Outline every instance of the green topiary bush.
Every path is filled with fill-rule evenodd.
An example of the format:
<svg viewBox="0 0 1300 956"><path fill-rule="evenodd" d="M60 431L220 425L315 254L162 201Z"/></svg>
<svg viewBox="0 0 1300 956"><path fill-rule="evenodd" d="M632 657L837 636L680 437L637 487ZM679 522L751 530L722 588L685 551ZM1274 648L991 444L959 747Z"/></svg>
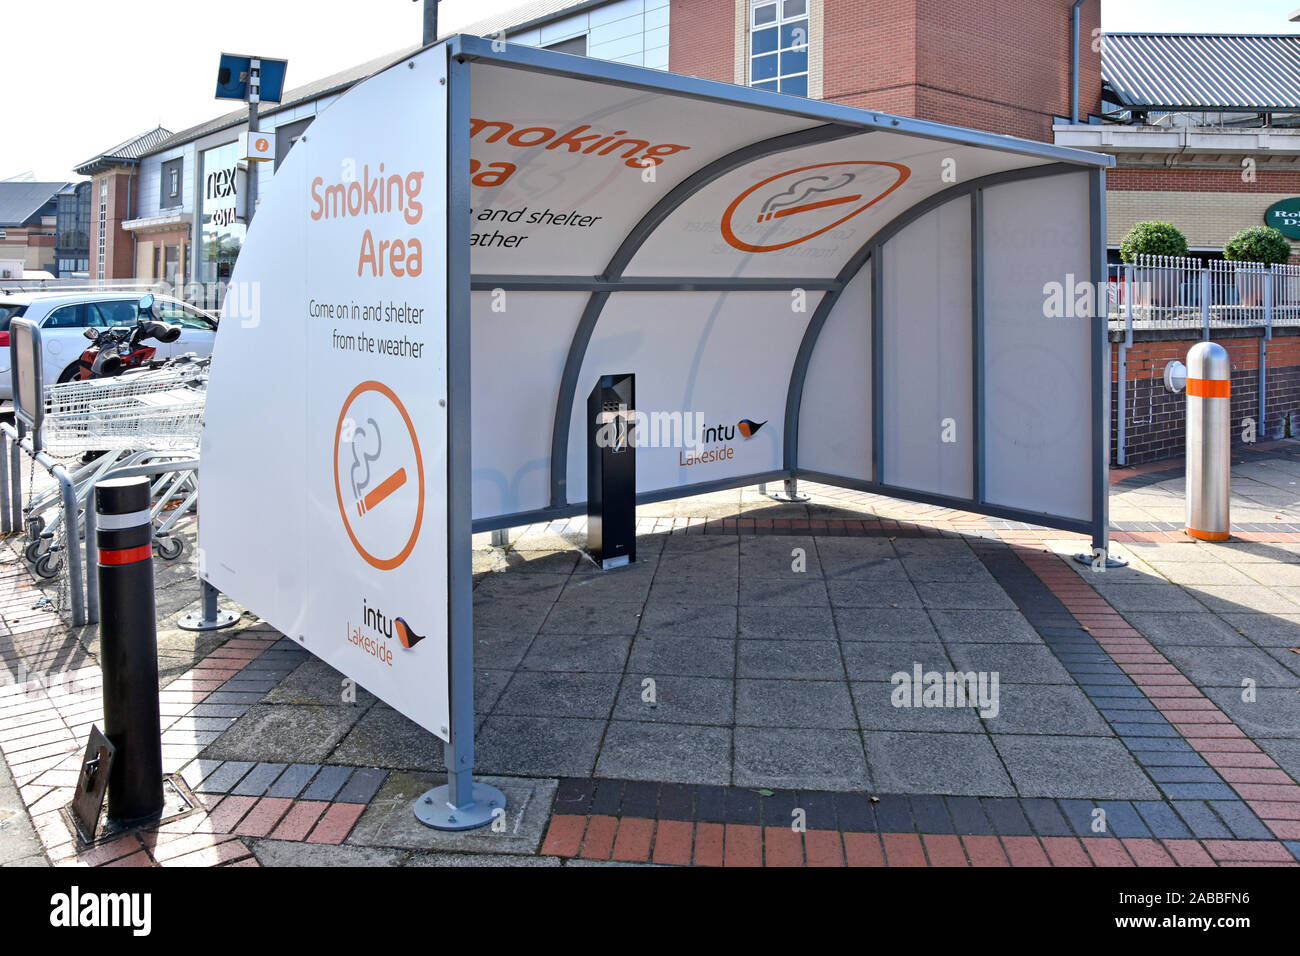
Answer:
<svg viewBox="0 0 1300 956"><path fill-rule="evenodd" d="M1121 242L1120 249L1121 258L1124 263L1133 263L1138 255L1185 257L1188 253L1188 245L1185 237L1179 229L1171 224L1157 221L1138 222Z"/></svg>
<svg viewBox="0 0 1300 956"><path fill-rule="evenodd" d="M1285 236L1277 229L1263 225L1245 228L1226 243L1223 254L1225 260L1271 264L1285 264L1291 256L1291 246Z"/></svg>

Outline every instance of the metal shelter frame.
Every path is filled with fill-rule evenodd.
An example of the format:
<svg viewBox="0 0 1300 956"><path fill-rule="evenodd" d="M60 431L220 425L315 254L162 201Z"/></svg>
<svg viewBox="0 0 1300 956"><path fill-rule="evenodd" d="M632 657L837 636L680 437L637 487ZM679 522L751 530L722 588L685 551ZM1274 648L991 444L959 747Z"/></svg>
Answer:
<svg viewBox="0 0 1300 956"><path fill-rule="evenodd" d="M570 416L586 351L612 292L812 290L825 292L809 321L788 382L782 467L776 470L638 493L638 505L783 479L798 478L1091 535L1094 549L1107 550L1107 415L1104 382L1108 347L1104 314L1091 317L1093 393L1090 412L1093 461L1092 521L1075 520L987 502L984 492L985 458L983 228L983 190L1000 184L1087 171L1090 177L1090 276L1094 289L1106 280L1104 172L1115 160L1105 155L773 93L598 60L590 60L463 35L449 39L451 101L448 118L449 168L452 172L448 216L449 256L448 320L468 315L470 291L576 291L590 294L570 344L558 390L551 438L549 507L472 520L472 532L489 531L581 514L586 502L568 499L567 477ZM822 121L824 125L751 142L700 168L671 190L633 226L599 276L469 274L467 242L463 256L451 251L470 230L466 163L469 155L468 64L476 61L634 88L716 100ZM710 183L758 158L875 130L896 132L1045 159L1052 163L996 173L952 186L909 207L870 238L833 278L624 276L626 268L660 223ZM882 247L909 224L950 201L971 198L974 440L973 451L974 494L968 500L889 485L883 479L884 444L881 305L883 301ZM865 266L872 270L873 479L868 481L801 468L798 461L798 425L807 370L823 326L843 291Z"/></svg>

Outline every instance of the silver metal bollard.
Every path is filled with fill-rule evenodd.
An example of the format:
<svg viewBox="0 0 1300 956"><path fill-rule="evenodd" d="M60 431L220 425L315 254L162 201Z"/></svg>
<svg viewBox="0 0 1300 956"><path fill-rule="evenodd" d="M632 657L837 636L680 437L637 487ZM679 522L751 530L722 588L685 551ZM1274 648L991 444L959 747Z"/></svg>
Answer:
<svg viewBox="0 0 1300 956"><path fill-rule="evenodd" d="M1201 342L1189 349L1186 366L1186 533L1194 538L1211 541L1226 540L1230 534L1230 430L1231 426L1230 389L1231 363L1227 351L1217 343Z"/></svg>

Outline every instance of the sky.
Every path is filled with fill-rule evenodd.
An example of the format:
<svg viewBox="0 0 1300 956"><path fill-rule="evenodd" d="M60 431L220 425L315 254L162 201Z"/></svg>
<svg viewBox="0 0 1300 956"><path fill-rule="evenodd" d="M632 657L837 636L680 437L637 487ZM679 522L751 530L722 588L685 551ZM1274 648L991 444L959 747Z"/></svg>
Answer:
<svg viewBox="0 0 1300 956"><path fill-rule="evenodd" d="M62 0L7 3L2 20L6 42L0 65L6 132L0 151L0 180L31 172L44 181L74 180L73 166L118 143L160 125L176 132L230 111L233 103L212 98L218 59L222 50L288 59L287 89L420 42L422 26L421 0L370 0L363 4L339 0L223 0L219 3L175 0ZM1110 31L1300 33L1300 25L1288 22L1300 0L1086 0L1102 3L1103 28ZM520 5L521 0L444 0L440 8L441 34Z"/></svg>

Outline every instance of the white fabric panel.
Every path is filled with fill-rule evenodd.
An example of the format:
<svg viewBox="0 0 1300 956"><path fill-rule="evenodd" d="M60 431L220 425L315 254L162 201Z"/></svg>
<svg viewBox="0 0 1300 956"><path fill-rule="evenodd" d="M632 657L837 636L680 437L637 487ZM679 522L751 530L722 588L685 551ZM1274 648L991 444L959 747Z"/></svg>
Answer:
<svg viewBox="0 0 1300 956"><path fill-rule="evenodd" d="M268 185L232 276L214 349L201 452L201 573L213 585L432 733L447 739L449 719L448 646L448 426L446 276L446 84L446 47L434 46L413 57L414 69L389 69L350 89L312 124L310 136L292 151ZM367 198L383 163L394 204ZM422 122L393 123L393 103Z"/></svg>
<svg viewBox="0 0 1300 956"><path fill-rule="evenodd" d="M1092 446L1091 395L1091 321L1085 317L1046 317L1047 283L1086 283L1090 277L1088 174L1072 173L998 186L985 190L984 207L986 327L986 439L987 497L990 503L1081 519L1091 518Z"/></svg>
<svg viewBox="0 0 1300 956"><path fill-rule="evenodd" d="M571 292L510 292L501 297L491 292L476 292L471 295L471 417L472 425L473 515L475 519L516 513L547 507L550 502L550 461L555 406L567 352L588 294Z"/></svg>
<svg viewBox="0 0 1300 956"><path fill-rule="evenodd" d="M697 450L712 459L687 465L691 450L680 447L646 447L647 435L637 437L637 491L643 492L726 479L781 468L784 412L792 363L808 321L823 294L807 293L806 311L795 311L789 292L706 293L666 292L612 294L594 331L577 384L570 427L567 488L569 502L582 502L586 496L586 399L601 374L634 373L638 412L702 414L704 427L721 427L731 437L702 443ZM762 425L748 438L736 426L744 419Z"/></svg>
<svg viewBox="0 0 1300 956"><path fill-rule="evenodd" d="M886 244L882 253L883 279L883 482L897 487L967 498L973 495L972 327L970 241L970 199L960 197L921 217Z"/></svg>
<svg viewBox="0 0 1300 956"><path fill-rule="evenodd" d="M879 230L918 202L954 184L996 172L1041 164L1041 159L884 132L870 133L792 150L756 160L708 185L660 225L628 266L629 276L810 276L830 279Z"/></svg>
<svg viewBox="0 0 1300 956"><path fill-rule="evenodd" d="M799 468L863 480L872 480L871 285L869 261L842 291L820 332L807 369L800 411L797 460Z"/></svg>
<svg viewBox="0 0 1300 956"><path fill-rule="evenodd" d="M814 121L683 97L674 98L616 86L477 63L471 67L471 187L472 227L471 268L475 274L599 274L635 223L676 184L702 166L750 142L817 125Z"/></svg>

